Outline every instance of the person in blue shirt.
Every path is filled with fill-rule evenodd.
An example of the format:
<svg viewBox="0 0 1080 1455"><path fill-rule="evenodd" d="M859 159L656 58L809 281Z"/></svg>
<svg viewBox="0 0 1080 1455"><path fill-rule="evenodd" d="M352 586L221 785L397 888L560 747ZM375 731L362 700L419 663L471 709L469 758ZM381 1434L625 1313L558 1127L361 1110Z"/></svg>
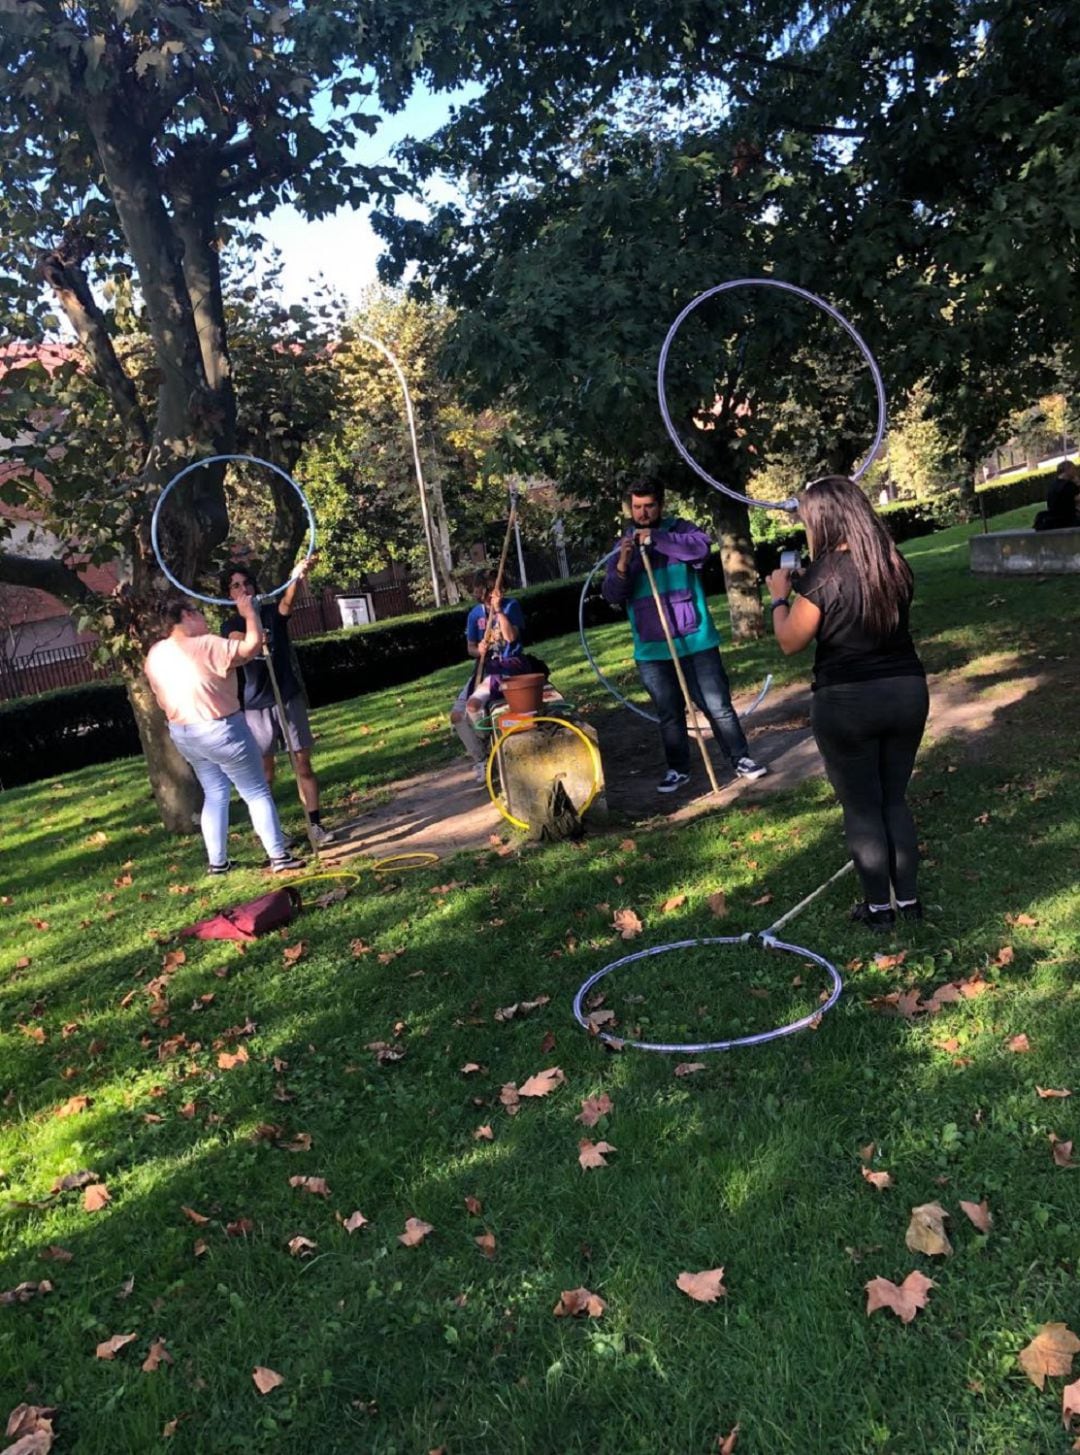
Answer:
<svg viewBox="0 0 1080 1455"><path fill-rule="evenodd" d="M732 705L729 685L719 652L719 635L708 608L700 571L713 544L707 534L688 520L664 516L664 487L645 481L632 485L625 498L633 526L622 538L617 555L610 561L601 593L610 604L627 606L638 674L658 713L667 771L656 790L667 795L685 786L690 780L690 754L685 701L641 557L642 549L648 549L658 592L692 700L704 713L736 776L753 782L769 771L752 759L742 727Z"/></svg>
<svg viewBox="0 0 1080 1455"><path fill-rule="evenodd" d="M474 659L473 671L461 690L451 710L450 720L474 766L474 775L478 784L485 784L487 747L474 725L487 709L491 698L498 690L500 668L514 665L524 654L525 619L522 608L516 600L504 599L497 585L497 574L490 570L476 572L469 584L476 604L471 608L466 621L466 646L469 657ZM486 637L487 645L482 666L479 660ZM482 675L477 682L478 670Z"/></svg>

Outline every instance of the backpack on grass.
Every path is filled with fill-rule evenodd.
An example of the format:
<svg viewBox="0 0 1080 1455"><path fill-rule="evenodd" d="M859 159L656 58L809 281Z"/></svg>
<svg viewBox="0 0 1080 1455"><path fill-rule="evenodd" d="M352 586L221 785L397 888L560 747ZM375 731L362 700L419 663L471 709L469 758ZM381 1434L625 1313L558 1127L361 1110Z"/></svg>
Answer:
<svg viewBox="0 0 1080 1455"><path fill-rule="evenodd" d="M269 892L253 900L223 910L209 918L185 927L178 932L180 936L210 939L249 941L290 923L303 907L301 897L297 888L289 886Z"/></svg>

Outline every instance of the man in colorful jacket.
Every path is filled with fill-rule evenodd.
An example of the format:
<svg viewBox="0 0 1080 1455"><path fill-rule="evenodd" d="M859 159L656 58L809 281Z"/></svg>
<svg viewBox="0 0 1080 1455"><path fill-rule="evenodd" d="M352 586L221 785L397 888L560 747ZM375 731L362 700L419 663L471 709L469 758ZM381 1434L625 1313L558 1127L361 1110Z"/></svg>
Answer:
<svg viewBox="0 0 1080 1455"><path fill-rule="evenodd" d="M668 770L656 791L671 794L689 783L690 757L685 702L641 557L642 549L650 550L650 562L668 625L692 699L710 722L714 737L730 761L736 776L753 781L769 771L750 757L746 739L732 704L729 685L720 657L718 632L708 610L700 570L713 544L707 534L687 520L663 516L664 488L644 482L632 486L625 498L633 523L608 567L602 592L608 603L627 606L639 676L659 715L661 736Z"/></svg>

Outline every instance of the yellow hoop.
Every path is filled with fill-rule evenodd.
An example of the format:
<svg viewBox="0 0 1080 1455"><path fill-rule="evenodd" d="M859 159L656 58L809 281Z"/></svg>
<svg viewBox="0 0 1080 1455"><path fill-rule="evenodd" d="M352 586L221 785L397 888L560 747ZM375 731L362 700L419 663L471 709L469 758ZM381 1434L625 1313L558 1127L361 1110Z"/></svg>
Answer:
<svg viewBox="0 0 1080 1455"><path fill-rule="evenodd" d="M359 873L348 871L327 872L311 875L299 880L292 881L290 887L300 890L307 885L321 880L334 879L349 879L354 884L359 882L361 877Z"/></svg>
<svg viewBox="0 0 1080 1455"><path fill-rule="evenodd" d="M599 793L602 768L598 749L589 736L578 726L564 719L556 717L538 716L525 721L518 722L498 733L492 744L486 768L486 786L492 802L504 819L516 828L528 830L529 824L511 814L495 793L493 781L493 769L498 753L506 739L517 733L531 729L536 723L548 723L563 727L575 734L585 745L588 751L593 773L592 786L581 807L576 809L579 816L584 814Z"/></svg>
<svg viewBox="0 0 1080 1455"><path fill-rule="evenodd" d="M388 866L394 865L394 872L403 872L425 868L440 862L440 856L432 851L412 851L389 856L376 862L372 867L372 873L388 872ZM401 862L403 861L420 861L418 862Z"/></svg>

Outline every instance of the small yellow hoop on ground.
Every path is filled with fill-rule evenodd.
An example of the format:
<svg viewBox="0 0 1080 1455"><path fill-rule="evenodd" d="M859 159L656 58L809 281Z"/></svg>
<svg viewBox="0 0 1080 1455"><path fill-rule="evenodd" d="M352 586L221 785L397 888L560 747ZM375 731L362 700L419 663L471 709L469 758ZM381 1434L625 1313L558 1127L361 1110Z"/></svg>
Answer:
<svg viewBox="0 0 1080 1455"><path fill-rule="evenodd" d="M372 873L391 872L403 872L425 868L440 862L440 856L432 851L412 851L389 856L376 862L372 867Z"/></svg>
<svg viewBox="0 0 1080 1455"><path fill-rule="evenodd" d="M503 743L512 735L529 730L536 724L547 723L567 729L584 743L588 752L593 775L593 781L590 790L580 807L576 807L577 815L583 815L591 805L600 790L602 767L597 746L587 734L577 725L559 717L538 716L515 722L499 732L493 741L486 766L486 785L491 800L503 818L516 828L527 830L530 823L513 816L495 792L493 780L493 768Z"/></svg>
<svg viewBox="0 0 1080 1455"><path fill-rule="evenodd" d="M324 880L339 880L346 879L352 881L349 888L359 882L361 877L359 873L350 871L327 871L302 878L291 882L290 887L301 890L307 885Z"/></svg>

